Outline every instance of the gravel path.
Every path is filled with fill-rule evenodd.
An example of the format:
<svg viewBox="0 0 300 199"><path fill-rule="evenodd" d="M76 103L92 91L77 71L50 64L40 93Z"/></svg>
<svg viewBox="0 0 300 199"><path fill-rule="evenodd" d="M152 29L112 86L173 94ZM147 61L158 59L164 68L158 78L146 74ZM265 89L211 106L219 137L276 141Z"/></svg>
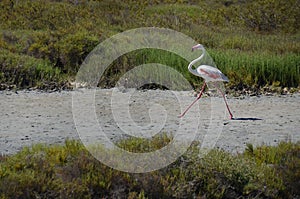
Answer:
<svg viewBox="0 0 300 199"><path fill-rule="evenodd" d="M140 91L131 89L122 91L115 89L98 89L95 94L95 112L97 116L98 122L106 136L113 141L124 137L128 134L143 137L150 137L160 132L169 132L182 134L197 133L197 140L203 141L207 132L216 132L213 139L216 147L235 153L243 151L247 142L256 145L266 144L274 145L281 141L290 140L294 142L300 141L300 94L275 96L258 96L250 97L246 96L237 98L229 97L228 102L232 110L235 120L229 120L224 103L221 98L204 96L195 107L181 121L177 116L180 112L180 104L184 108L195 98L192 92L176 92L156 90ZM48 93L33 91L20 91L16 93L11 91L0 91L1 106L0 131L0 153L5 154L15 153L25 146L29 146L35 143L45 143L50 144L63 143L66 138L79 139L73 118L72 109L72 94L81 96L85 91L68 91ZM85 99L81 98L81 106L84 114ZM101 139L101 135L92 135L91 139ZM88 137L81 134L80 137Z"/></svg>

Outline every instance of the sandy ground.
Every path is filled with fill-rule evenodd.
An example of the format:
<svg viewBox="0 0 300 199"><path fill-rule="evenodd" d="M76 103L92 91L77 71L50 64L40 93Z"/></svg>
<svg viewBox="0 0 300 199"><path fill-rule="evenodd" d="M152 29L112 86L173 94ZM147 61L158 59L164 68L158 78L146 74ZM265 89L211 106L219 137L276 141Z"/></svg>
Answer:
<svg viewBox="0 0 300 199"><path fill-rule="evenodd" d="M35 91L20 91L16 93L11 91L0 91L1 112L0 119L0 153L5 154L15 153L25 146L29 146L35 143L45 143L49 144L64 143L64 139L89 139L96 140L105 137L113 142L129 135L139 137L150 137L163 132L189 136L196 135L195 139L210 146L224 149L233 153L238 153L244 150L247 143L258 144L276 145L281 141L290 141L295 142L300 141L300 94L267 96L257 96L229 97L228 102L232 110L235 119L230 121L224 103L220 97L204 96L182 120L176 116L195 98L192 91L180 91L182 92L153 90L146 91L109 89L100 89L95 91L95 109L91 112L87 107L90 100L84 98L86 90L80 91L68 91L48 93ZM84 126L89 131L89 118L95 114L102 133L96 135L78 131L76 127ZM74 123L73 114L82 114ZM87 121L78 121L78 119L85 117ZM72 113L72 96L74 97L73 109Z"/></svg>

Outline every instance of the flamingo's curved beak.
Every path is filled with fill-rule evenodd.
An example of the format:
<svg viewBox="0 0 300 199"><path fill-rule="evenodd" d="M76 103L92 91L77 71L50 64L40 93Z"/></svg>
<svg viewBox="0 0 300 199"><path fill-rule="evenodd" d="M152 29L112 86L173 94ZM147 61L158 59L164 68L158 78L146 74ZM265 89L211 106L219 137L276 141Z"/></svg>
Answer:
<svg viewBox="0 0 300 199"><path fill-rule="evenodd" d="M197 49L201 48L201 44L198 44L192 47L192 51L195 51L193 50Z"/></svg>

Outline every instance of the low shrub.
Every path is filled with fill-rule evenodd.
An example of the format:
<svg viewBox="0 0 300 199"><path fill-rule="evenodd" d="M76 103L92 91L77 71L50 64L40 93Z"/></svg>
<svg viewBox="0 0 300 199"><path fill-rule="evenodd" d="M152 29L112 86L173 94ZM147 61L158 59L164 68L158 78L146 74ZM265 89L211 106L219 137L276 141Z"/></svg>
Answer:
<svg viewBox="0 0 300 199"><path fill-rule="evenodd" d="M134 174L118 171L102 164L91 155L79 141L67 140L64 145L56 145L48 146L39 144L26 148L14 155L2 157L0 161L0 198L114 198L118 197L135 198L189 198L194 197L217 198L284 198L299 197L298 185L299 179L299 143L280 143L277 147L265 146L254 148L250 144L244 154L235 155L219 150L210 150L206 156L199 156L198 143L193 143L186 153L169 166L156 171L140 174ZM118 143L121 148L136 152L145 152L158 149L166 145L172 140L172 136L166 134L152 139L134 139L124 140Z"/></svg>
<svg viewBox="0 0 300 199"><path fill-rule="evenodd" d="M230 86L237 87L261 87L270 85L274 82L280 82L280 87L299 87L299 55L300 51L299 34L300 21L299 8L297 0L289 0L285 1L273 0L244 1L238 0L214 1L200 1L144 0L137 2L130 0L123 1L119 0L111 1L104 0L90 1L75 0L47 1L40 0L32 1L2 0L0 4L0 50L9 51L8 56L12 53L20 55L27 55L23 62L31 62L33 58L46 60L50 65L60 69L64 76L65 80L74 78L82 62L97 44L117 33L130 29L142 27L159 27L170 28L186 34L210 49L217 65L232 80ZM103 81L107 87L112 87L119 76L118 72L134 67L135 59L140 60L150 51L143 51L143 53L132 53L138 56L131 59L121 58L115 62L114 68ZM28 85L37 86L36 82L42 82L42 79L32 80L32 84L22 82L24 78L16 78L15 84L19 87ZM176 69L187 66L183 62L170 56L172 66ZM194 83L196 78L190 77L186 69L183 73L194 86L198 86L198 82ZM152 53L152 61L162 61L154 58L162 52ZM24 69L21 73L27 73L29 71ZM32 76L26 74L20 76ZM18 71L18 66L14 65ZM6 83L11 83L8 79Z"/></svg>
<svg viewBox="0 0 300 199"><path fill-rule="evenodd" d="M35 58L25 55L21 55L4 50L0 50L0 69L1 73L0 78L0 83L3 83L11 85L15 85L18 87L32 87L38 85L49 84L50 82L54 82L58 85L61 80L62 76L61 70L59 68L53 67L49 61L43 59L39 59Z"/></svg>

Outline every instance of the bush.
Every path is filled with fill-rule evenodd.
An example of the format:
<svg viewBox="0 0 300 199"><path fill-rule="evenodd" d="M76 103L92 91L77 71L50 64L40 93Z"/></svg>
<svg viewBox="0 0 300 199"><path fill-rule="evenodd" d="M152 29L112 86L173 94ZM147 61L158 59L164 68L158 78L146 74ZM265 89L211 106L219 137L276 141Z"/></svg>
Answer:
<svg viewBox="0 0 300 199"><path fill-rule="evenodd" d="M296 0L281 1L275 0L241 1L243 0L203 1L144 0L137 2L129 0L124 1L118 0L114 1L50 0L46 1L40 0L32 1L2 0L0 4L1 9L0 16L0 50L4 50L21 55L26 55L29 63L32 57L45 60L64 74L65 81L69 79L73 79L80 65L92 49L102 40L125 30L140 27L161 27L170 28L185 33L204 45L221 56L229 54L233 49L241 53L241 58L235 57L233 61L235 65L227 74L232 74L230 78L235 77L247 77L245 82L240 82L241 78L232 80L231 86L245 85L249 87L261 87L278 81L282 87L297 87L299 83L299 65L298 61L300 45L298 41L299 33L300 10ZM122 72L133 67L134 60L147 55L147 51L143 51L143 55L137 53L135 58L121 60L121 65L114 64L112 71ZM113 86L119 75L110 71L104 84L109 87ZM227 60L214 60L218 63L217 67L223 69L227 67L228 61L231 61L229 57L223 57ZM193 82L197 80L183 72L192 84L199 85ZM245 68L240 63L250 65L255 63L254 69ZM20 82L14 82L19 87L28 84ZM254 55L260 58L253 61L249 59ZM179 60L174 68L178 69L178 64L184 64ZM23 81L18 77L16 81ZM32 81L34 87L36 81ZM23 77L29 74L22 74Z"/></svg>
<svg viewBox="0 0 300 199"><path fill-rule="evenodd" d="M55 82L58 84L62 75L59 68L52 67L50 62L42 59L38 59L25 55L21 55L2 50L0 52L0 68L1 70L0 83L3 83L11 85L15 85L18 87L31 87L35 86L39 83L41 84L45 83L46 84L50 82Z"/></svg>
<svg viewBox="0 0 300 199"><path fill-rule="evenodd" d="M204 158L199 158L199 150L197 143L193 143L190 149L176 161L167 167L159 170L143 174L133 174L117 171L102 164L93 157L80 142L67 140L64 145L56 145L48 146L39 144L25 149L14 155L0 158L0 198L31 198L35 197L48 198L113 198L117 197L140 198L188 198L195 197L218 198L282 198L299 197L298 187L299 177L299 143L281 143L276 147L263 146L256 148L250 145L244 154L234 155L218 150L211 150ZM137 152L143 152L160 148L168 144L172 137L165 135L149 139L132 139L121 141L118 145L122 148Z"/></svg>

